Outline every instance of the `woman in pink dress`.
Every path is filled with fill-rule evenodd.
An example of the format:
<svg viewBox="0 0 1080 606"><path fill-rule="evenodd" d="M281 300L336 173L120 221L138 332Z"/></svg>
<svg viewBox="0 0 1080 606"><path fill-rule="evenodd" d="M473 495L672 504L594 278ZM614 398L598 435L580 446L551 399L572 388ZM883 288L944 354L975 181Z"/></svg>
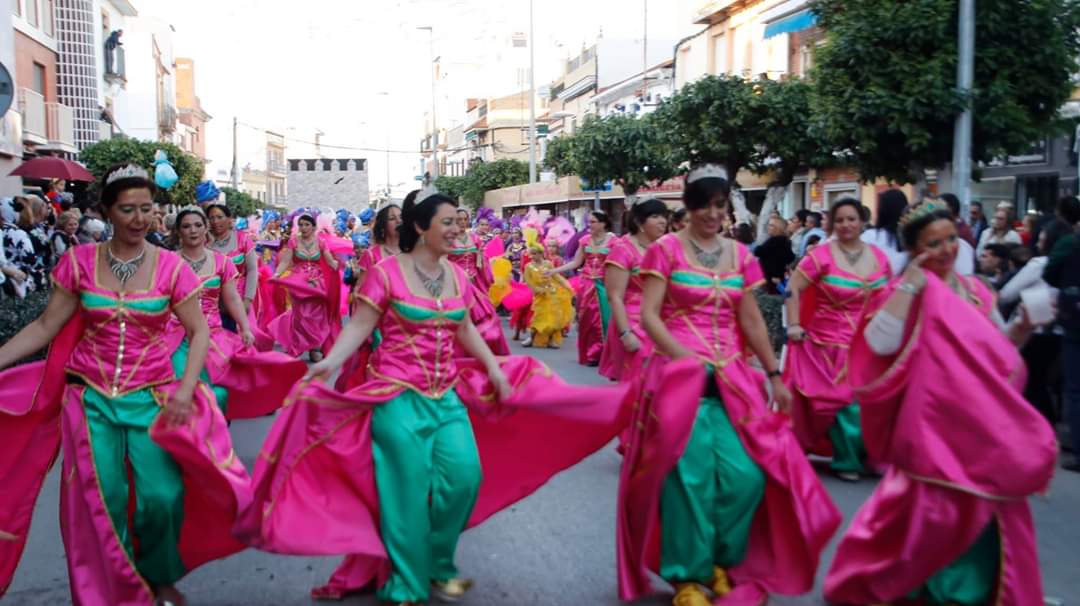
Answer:
<svg viewBox="0 0 1080 606"><path fill-rule="evenodd" d="M864 470L866 452L862 442L858 406L847 380L848 351L854 333L869 310L875 309L892 274L887 255L874 245L863 243L860 238L865 223L861 204L856 198L846 197L836 202L829 211L829 220L835 239L817 246L803 258L788 285L787 311L789 340L784 380L793 394L792 414L795 432L805 450L818 453L832 452L832 471L844 481L857 481ZM832 448L825 446L826 439Z"/></svg>
<svg viewBox="0 0 1080 606"><path fill-rule="evenodd" d="M305 214L300 216L297 223L299 233L282 251L276 276L271 280L287 293L288 304L286 311L272 321L268 328L275 341L290 355L297 357L308 351L311 361L321 361L341 329L340 308L340 295L341 281L337 261L316 233L316 223L314 217Z"/></svg>
<svg viewBox="0 0 1080 606"><path fill-rule="evenodd" d="M599 369L601 376L617 381L629 378L637 364L651 353L652 345L640 324L640 310L642 289L641 262L648 247L666 233L668 209L665 203L656 199L648 199L636 203L630 210L630 234L616 239L605 262L605 284L613 322L612 329L608 331Z"/></svg>
<svg viewBox="0 0 1080 606"><path fill-rule="evenodd" d="M479 239L468 231L469 215L467 210L459 208L457 212L458 236L454 243L454 247L448 255L448 259L463 270L469 278L469 307L472 321L491 350L497 355L509 355L510 351L498 316L488 294L492 281L491 273L481 248Z"/></svg>
<svg viewBox="0 0 1080 606"><path fill-rule="evenodd" d="M959 237L948 205L940 200L928 200L910 209L901 220L901 239L913 258L855 335L849 362L849 380L861 407L863 433L870 457L890 468L845 532L825 581L825 597L834 604L868 605L907 599L935 605L953 604L1029 606L1043 604L1038 556L1028 497L1045 492L1052 477L1058 451L1054 432L1043 416L1022 397L1026 373L1017 345L1023 343L1033 328L1022 308L1013 324L1007 326L997 311L993 292L979 280L958 275L954 270Z"/></svg>
<svg viewBox="0 0 1080 606"><path fill-rule="evenodd" d="M618 572L621 599L634 600L653 592L652 572L675 586L674 606L759 605L772 593L797 594L811 590L821 552L841 522L841 516L810 466L788 426L787 417L767 407L766 375L777 407L784 411L790 402L753 290L764 279L757 259L742 245L719 235L729 204L729 188L723 168L706 166L690 172L683 197L690 223L682 231L662 237L648 249L640 267L645 280L641 315L643 327L656 348L646 364L644 384L622 466L617 514ZM766 373L752 367L748 350L755 354Z"/></svg>
<svg viewBox="0 0 1080 606"><path fill-rule="evenodd" d="M353 290L354 299L351 304L354 311L359 303L355 298L363 284L365 277L372 268L384 259L400 254L398 226L401 222L401 208L394 204L387 204L376 213L372 230L374 243L362 252L357 261L354 269L355 283ZM335 385L339 391L347 391L365 382L369 358L372 351L382 339L376 329L370 338L352 354L344 364ZM415 199L417 190L407 195L406 200Z"/></svg>
<svg viewBox="0 0 1080 606"><path fill-rule="evenodd" d="M604 282L605 261L616 238L611 232L611 221L607 214L601 211L591 211L588 221L589 234L581 239L574 257L570 262L556 268L551 272L562 274L581 268L578 290L575 294L578 319L578 364L590 366L599 366L610 317L610 310Z"/></svg>
<svg viewBox="0 0 1080 606"><path fill-rule="evenodd" d="M207 218L199 207L188 207L177 213L176 225L181 247L179 253L201 280L200 303L210 329L210 343L202 380L212 386L219 406L229 420L254 418L270 414L278 407L293 384L306 373L306 365L301 361L278 352L257 352L253 347L255 340L237 288L238 274L233 263L226 257L206 248ZM170 349L174 349L173 363L179 369L185 366L189 350L183 327L177 322L171 322L169 331ZM238 334L224 329L222 321L222 302L229 318L233 318L238 328Z"/></svg>
<svg viewBox="0 0 1080 606"><path fill-rule="evenodd" d="M566 385L531 357L495 358L471 322L468 307L468 276L445 258L457 240L454 200L437 193L402 209L401 254L384 260L370 271L357 298L362 302L326 359L310 368L312 377L331 375L377 326L384 340L372 355L370 381L344 394L315 382L300 383L270 432L255 471L257 497L238 529L253 546L276 552L298 554L350 554L325 586L314 590L315 597L336 599L376 582L378 599L394 604L425 604L430 596L453 601L461 599L472 584L459 576L453 557L460 532L533 492L553 475L603 446L626 420L623 387L583 387ZM463 347L471 358L459 359L458 349Z"/></svg>
<svg viewBox="0 0 1080 606"><path fill-rule="evenodd" d="M234 266L238 274L237 288L243 300L243 305L250 319L262 318L258 276L259 275L258 260L255 243L245 233L238 231L234 228L232 213L225 204L212 204L205 207L210 230L209 248L227 257ZM235 331L237 324L230 318L225 318L225 324L228 329Z"/></svg>
<svg viewBox="0 0 1080 606"><path fill-rule="evenodd" d="M52 272L54 286L47 310L0 349L0 368L6 367L49 344L48 360L16 367L0 374L0 475L4 480L0 496L0 525L7 539L0 541L0 596L8 587L26 541L34 502L62 444L61 533L67 553L72 600L75 605L119 604L148 606L155 603L185 604L174 583L199 564L237 552L243 547L230 534L238 511L251 501L251 482L231 447L228 429L209 389L197 379L208 349L209 331L198 302L199 280L178 255L147 243L145 237L154 216L153 185L146 170L133 164L110 169L100 195L103 211L115 230L108 243L81 245L68 250ZM174 372L164 331L174 315L183 326L191 349L182 375Z"/></svg>

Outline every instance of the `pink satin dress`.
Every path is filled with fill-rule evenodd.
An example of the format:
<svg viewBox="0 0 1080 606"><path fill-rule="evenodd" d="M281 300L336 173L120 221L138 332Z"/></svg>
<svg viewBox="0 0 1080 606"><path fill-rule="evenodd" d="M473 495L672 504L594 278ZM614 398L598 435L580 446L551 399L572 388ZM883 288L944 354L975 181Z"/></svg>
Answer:
<svg viewBox="0 0 1080 606"><path fill-rule="evenodd" d="M865 278L844 270L838 264L832 252L832 246L827 244L815 248L799 263L797 271L803 274L811 286L803 291L800 314L800 322L808 337L802 342L789 342L784 379L793 395L792 415L796 435L805 450L823 454L823 445L839 411L852 405L855 398L847 379L848 354L852 338L868 312L877 308L891 276L891 269L886 254L875 246L867 245L877 262L877 270Z"/></svg>
<svg viewBox="0 0 1080 606"><path fill-rule="evenodd" d="M912 304L899 352L883 357L871 350L863 335L868 318L855 334L849 365L850 382L862 408L862 426L870 457L890 467L870 498L859 509L840 542L824 583L824 597L834 604L864 604L896 601L916 592L944 595L946 602L960 601L949 594L957 588L978 589L990 604L1005 606L1038 606L1043 600L1039 560L1029 498L1047 491L1059 454L1052 426L1022 397L1027 372L1018 350L990 318L995 302L993 292L978 279L961 277L969 296L963 298L928 271L926 286ZM891 283L887 293L890 297L900 282L901 277Z"/></svg>
<svg viewBox="0 0 1080 606"><path fill-rule="evenodd" d="M612 266L626 271L630 274L623 301L632 330L641 344L641 348L635 353L628 353L624 347L615 323L612 317L600 363L599 372L604 377L617 381L631 378L641 362L651 354L653 344L642 327L640 321L643 281L641 274L641 266L644 256L633 240L632 234L616 239L611 247L611 251L605 261L605 265Z"/></svg>
<svg viewBox="0 0 1080 606"><path fill-rule="evenodd" d="M711 271L689 262L679 234L668 234L650 246L640 268L646 280L656 277L668 285L660 315L672 336L693 353L693 357L673 362L657 349L645 363L642 391L632 424L621 471L617 511L617 556L620 599L631 601L656 592L651 579L660 571L661 549L660 497L667 478L679 462L690 439L708 381L713 382L742 447L764 476L764 495L753 516L747 551L741 562L726 571L735 589L715 604L746 606L761 604L770 593L799 594L811 591L820 556L843 519L807 460L790 429L787 416L769 411L764 375L750 364L746 343L738 323L739 306L764 279L758 260L741 244L734 244L735 260L727 270Z"/></svg>
<svg viewBox="0 0 1080 606"><path fill-rule="evenodd" d="M336 320L339 324L340 288L340 277L329 266L323 258L322 244L319 251L308 257L293 240L288 246L292 251L292 266L280 277L273 281L287 291L288 309L269 324L269 332L277 343L290 355L297 357L306 352L317 350L327 353L334 337L340 329L340 325L334 326Z"/></svg>
<svg viewBox="0 0 1080 606"><path fill-rule="evenodd" d="M591 236L587 235L580 240L579 245L584 255L584 261L580 272L576 297L576 303L578 315L578 334L577 339L579 364L588 365L599 365L604 346L609 318L609 308L603 283L605 261L616 238L612 236L606 241L594 245Z"/></svg>
<svg viewBox="0 0 1080 606"><path fill-rule="evenodd" d="M238 287L238 271L228 258L209 250L215 272L201 279L200 304L210 329L210 341L205 366L210 383L226 392L226 417L231 420L256 418L270 414L279 407L293 384L306 373L306 365L301 361L278 352L260 352L244 344L240 335L224 328L222 320L222 291L232 282L234 287ZM168 327L167 338L173 351L180 347L186 336L182 325L175 318Z"/></svg>
<svg viewBox="0 0 1080 606"><path fill-rule="evenodd" d="M251 502L251 485L245 469L233 451L225 422L207 385L200 383L194 394L194 410L184 426L167 426L158 413L180 386L169 358L172 353L164 336L174 308L199 294L199 280L177 254L148 246L146 262L153 264L149 288L120 293L102 287L99 277L110 269L99 258L99 244L86 244L69 249L52 272L55 287L79 298L78 310L52 342L47 361L17 366L0 374L0 440L5 446L0 462L0 527L15 540L0 540L0 595L6 590L25 544L30 519L41 485L61 446L64 454L61 474L61 533L67 553L72 600L76 605L121 604L150 606L155 600L142 568L143 550L150 545L179 553L181 574L213 559L225 557L244 548L230 533L238 512ZM119 531L113 520L116 510L132 504L120 478L132 483L136 497L134 521ZM179 526L166 526L175 494L183 503ZM101 445L116 443L125 451L109 453L121 459L103 464ZM174 473L183 486L161 485L169 479L155 471L179 469ZM148 527L162 528L152 536L129 538ZM146 478L145 462L155 473ZM138 499L155 494L144 505ZM177 542L164 546L163 537ZM119 431L127 438L116 440Z"/></svg>
<svg viewBox="0 0 1080 606"><path fill-rule="evenodd" d="M626 422L627 390L624 386L594 387L568 385L532 357L501 357L500 364L514 391L509 400L498 399L484 369L474 360L457 358L456 330L468 318L467 301L461 294L436 300L416 295L405 280L399 257L384 259L369 272L356 299L380 312L378 327L383 340L372 354L366 382L342 394L318 382L297 384L268 435L255 469L256 500L236 529L252 546L278 553L318 555L349 554L327 584L312 591L317 597L338 598L389 578L390 560L380 534L380 512L372 438L372 412L408 391L435 402L453 391L467 408L483 474L479 493L467 525L473 526L535 491L556 473L571 466L609 442ZM456 292L467 293L468 276L455 266Z"/></svg>
<svg viewBox="0 0 1080 606"><path fill-rule="evenodd" d="M492 280L477 239L469 235L469 246L461 247L460 243L448 255L449 260L464 271L469 280L468 305L472 321L491 350L497 355L509 355L510 351L502 329L502 325L488 294Z"/></svg>

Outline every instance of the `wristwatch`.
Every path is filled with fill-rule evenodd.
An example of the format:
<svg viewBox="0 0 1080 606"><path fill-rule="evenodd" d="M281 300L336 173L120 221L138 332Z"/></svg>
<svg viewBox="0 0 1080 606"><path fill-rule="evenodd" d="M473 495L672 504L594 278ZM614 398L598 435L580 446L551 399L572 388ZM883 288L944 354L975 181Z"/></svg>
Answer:
<svg viewBox="0 0 1080 606"><path fill-rule="evenodd" d="M771 378L778 377L782 376L782 371L778 368L772 371L768 372L767 373L767 378Z"/></svg>

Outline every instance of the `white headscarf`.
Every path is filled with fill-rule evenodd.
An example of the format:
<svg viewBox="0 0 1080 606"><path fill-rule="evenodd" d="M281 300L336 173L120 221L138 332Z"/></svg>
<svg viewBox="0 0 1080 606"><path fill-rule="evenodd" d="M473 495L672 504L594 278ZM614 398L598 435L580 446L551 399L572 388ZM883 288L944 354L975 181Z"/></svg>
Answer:
<svg viewBox="0 0 1080 606"><path fill-rule="evenodd" d="M14 199L11 197L7 197L0 199L0 218L4 223L15 224L18 218L18 214L14 208Z"/></svg>

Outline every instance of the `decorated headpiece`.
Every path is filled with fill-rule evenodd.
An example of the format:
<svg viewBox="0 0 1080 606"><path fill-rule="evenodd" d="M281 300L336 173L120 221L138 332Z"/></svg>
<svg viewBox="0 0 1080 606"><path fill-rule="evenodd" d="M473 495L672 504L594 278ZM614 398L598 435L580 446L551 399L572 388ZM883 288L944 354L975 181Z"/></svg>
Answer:
<svg viewBox="0 0 1080 606"><path fill-rule="evenodd" d="M727 170L721 166L716 164L703 164L692 169L687 176L686 181L687 184L692 183L698 180L708 178L718 178L728 180L728 175Z"/></svg>
<svg viewBox="0 0 1080 606"><path fill-rule="evenodd" d="M205 221L207 218L206 213L204 209L198 206L194 205L188 205L181 208L177 213L177 217L181 214L196 213L203 217Z"/></svg>
<svg viewBox="0 0 1080 606"><path fill-rule="evenodd" d="M951 209L945 201L937 198L926 198L919 203L909 206L900 219L899 223L901 230L914 221L938 211L948 211L951 215Z"/></svg>
<svg viewBox="0 0 1080 606"><path fill-rule="evenodd" d="M359 218L362 224L365 225L369 224L373 219L375 215L375 211L370 208L366 208L359 214Z"/></svg>
<svg viewBox="0 0 1080 606"><path fill-rule="evenodd" d="M138 178L150 180L148 171L139 165L132 163L117 169L107 175L105 183L106 186L121 179L134 178Z"/></svg>

